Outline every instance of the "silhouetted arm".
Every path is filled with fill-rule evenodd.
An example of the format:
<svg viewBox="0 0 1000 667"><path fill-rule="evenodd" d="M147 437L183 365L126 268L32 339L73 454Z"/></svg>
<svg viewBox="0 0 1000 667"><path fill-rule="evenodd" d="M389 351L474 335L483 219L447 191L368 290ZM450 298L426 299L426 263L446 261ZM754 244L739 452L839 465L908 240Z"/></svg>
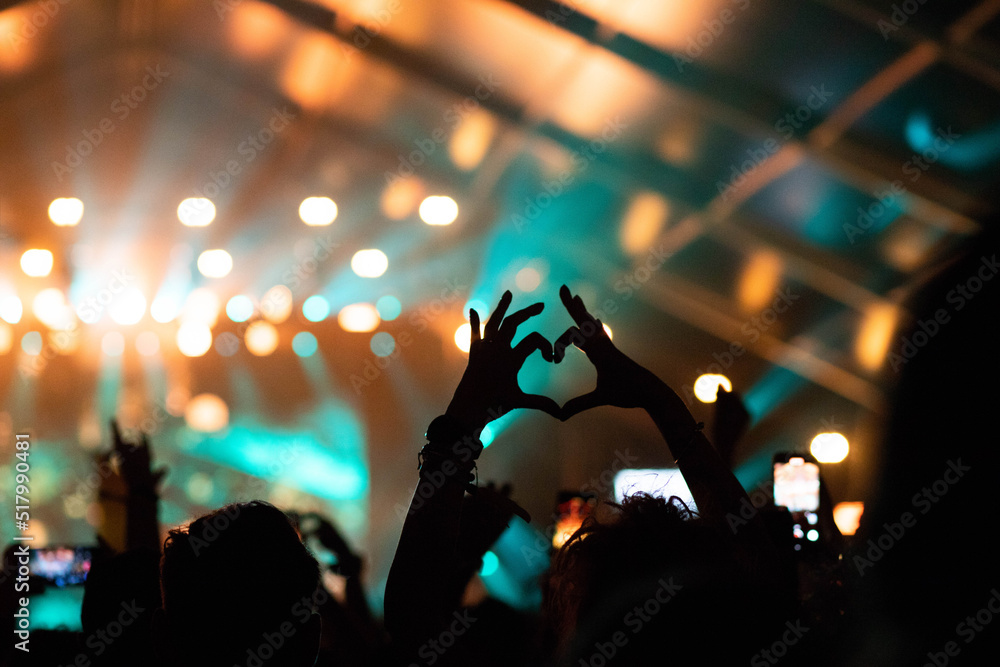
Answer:
<svg viewBox="0 0 1000 667"><path fill-rule="evenodd" d="M678 395L660 379L616 348L604 330L603 325L588 312L579 296L574 296L564 285L559 296L576 323L557 340L554 349L555 360L560 362L568 345L573 344L584 351L597 370L597 386L593 392L570 400L563 408L564 420L584 410L601 405L643 408L651 417L662 435L686 482L698 507L699 515L735 538L735 546L749 558L755 569L759 566L769 568L774 549L762 520L755 516L734 531L727 520L730 516L739 517L744 501L749 506L750 501L743 488L702 432L701 428Z"/></svg>
<svg viewBox="0 0 1000 667"><path fill-rule="evenodd" d="M459 542L464 493L473 477L471 472L482 449L478 435L488 422L515 408L539 409L558 417L560 406L546 397L525 394L517 385L517 374L527 357L538 349L548 361L552 360L551 344L538 333L531 333L514 347L512 342L519 325L542 310L543 304L535 304L505 317L513 295L506 291L480 336L479 316L470 310L471 340L468 366L444 415L434 420L428 430L428 442L422 451L418 483L406 517L386 586L385 601L385 626L401 652L411 652L438 633L458 604L460 592L459 578L465 576Z"/></svg>

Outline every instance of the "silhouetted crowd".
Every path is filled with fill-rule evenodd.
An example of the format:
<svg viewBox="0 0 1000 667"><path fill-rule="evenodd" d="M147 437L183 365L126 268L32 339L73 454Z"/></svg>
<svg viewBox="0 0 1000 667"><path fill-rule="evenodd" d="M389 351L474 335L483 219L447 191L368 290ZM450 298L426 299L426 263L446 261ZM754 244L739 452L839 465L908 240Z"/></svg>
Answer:
<svg viewBox="0 0 1000 667"><path fill-rule="evenodd" d="M472 310L469 362L449 405L427 428L411 507L406 515L384 593L384 619L374 617L362 586L363 562L326 517L284 512L264 501L230 504L160 537L157 508L162 472L152 470L149 442L128 440L115 428L112 455L122 484L115 493L101 485L102 500L122 504L123 544L101 544L85 583L81 632L35 630L29 655L16 650L9 631L0 653L3 664L124 666L509 665L798 665L995 664L1000 627L990 627L992 594L1000 584L992 542L995 519L996 438L994 420L998 363L994 294L974 299L903 369L899 392L886 417L881 472L856 537L838 533L825 487L815 516L821 538L809 549L795 551L788 510L752 501L732 472L733 450L750 421L737 393L719 390L711 441L672 388L617 348L581 299L564 286L559 297L575 324L553 343L534 331L513 344L517 331L544 308L541 303L508 313L513 297L506 292L480 333L479 316ZM695 502L638 493L619 503L602 500L561 547L551 547L551 565L539 581L541 608L529 613L475 591L483 557L516 516L526 517L509 488L478 483L481 430L492 420L513 409L539 410L560 421L597 406L643 409L653 419ZM582 350L598 372L595 391L560 406L547 397L523 393L517 372L533 352L558 365L571 345ZM913 308L929 311L996 247L989 237L929 285ZM13 618L18 557L13 545L6 551L1 603L6 623ZM924 511L912 498L948 470L960 477ZM318 543L337 557L334 565L320 564L306 543ZM330 587L329 569L342 584Z"/></svg>

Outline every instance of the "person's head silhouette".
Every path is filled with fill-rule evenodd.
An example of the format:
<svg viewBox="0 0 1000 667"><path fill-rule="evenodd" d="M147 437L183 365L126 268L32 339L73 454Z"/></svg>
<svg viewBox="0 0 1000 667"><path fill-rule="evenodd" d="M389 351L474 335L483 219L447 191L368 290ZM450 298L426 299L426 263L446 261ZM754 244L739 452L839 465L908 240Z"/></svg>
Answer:
<svg viewBox="0 0 1000 667"><path fill-rule="evenodd" d="M289 520L280 510L262 500L229 505L193 521L187 528L171 530L165 542L161 566L162 611L157 614L157 634L161 649L177 665L313 665L319 645L320 621L313 608L320 580L318 563L301 542Z"/></svg>

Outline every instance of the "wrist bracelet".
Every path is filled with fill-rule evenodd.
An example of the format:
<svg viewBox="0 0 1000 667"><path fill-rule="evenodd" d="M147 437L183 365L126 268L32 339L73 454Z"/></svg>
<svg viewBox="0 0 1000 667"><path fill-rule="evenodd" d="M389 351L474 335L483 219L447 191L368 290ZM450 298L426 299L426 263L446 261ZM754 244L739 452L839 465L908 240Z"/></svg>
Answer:
<svg viewBox="0 0 1000 667"><path fill-rule="evenodd" d="M450 458L459 458L463 462L478 459L484 447L480 439L473 435L469 428L450 415L444 414L434 419L428 427L425 436L428 442L423 451L428 452L434 452Z"/></svg>

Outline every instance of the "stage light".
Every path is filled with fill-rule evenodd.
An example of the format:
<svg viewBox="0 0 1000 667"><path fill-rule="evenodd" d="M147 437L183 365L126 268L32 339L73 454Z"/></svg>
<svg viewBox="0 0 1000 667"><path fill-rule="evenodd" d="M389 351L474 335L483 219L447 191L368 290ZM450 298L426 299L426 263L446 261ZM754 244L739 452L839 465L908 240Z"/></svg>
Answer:
<svg viewBox="0 0 1000 667"><path fill-rule="evenodd" d="M317 340L313 334L309 332L299 332L294 337L292 343L292 348L296 355L300 357L307 358L312 356L318 351L318 344Z"/></svg>
<svg viewBox="0 0 1000 667"><path fill-rule="evenodd" d="M864 503L860 501L839 502L834 506L833 513L833 517L838 530L844 535L854 535L859 527L860 521L864 511Z"/></svg>
<svg viewBox="0 0 1000 667"><path fill-rule="evenodd" d="M49 275L53 267L53 256L50 251L42 249L29 249L23 253L20 263L22 269L25 274L31 277L44 277Z"/></svg>
<svg viewBox="0 0 1000 667"><path fill-rule="evenodd" d="M287 320L291 314L293 307L293 296L291 291L286 285L276 285L268 290L264 295L260 303L260 310L265 319L273 323L278 324Z"/></svg>
<svg viewBox="0 0 1000 667"><path fill-rule="evenodd" d="M10 295L0 299L0 318L11 324L16 324L20 321L23 314L23 306L21 301L16 295Z"/></svg>
<svg viewBox="0 0 1000 667"><path fill-rule="evenodd" d="M529 266L518 271L515 277L515 284L522 292L531 292L538 288L542 281L542 277L538 270Z"/></svg>
<svg viewBox="0 0 1000 667"><path fill-rule="evenodd" d="M171 296L161 295L156 297L150 307L150 313L153 319L160 323L167 323L176 318L180 310L180 305L178 300Z"/></svg>
<svg viewBox="0 0 1000 667"><path fill-rule="evenodd" d="M102 336L101 347L105 355L115 357L120 356L124 353L125 343L123 335L117 331L109 331Z"/></svg>
<svg viewBox="0 0 1000 667"><path fill-rule="evenodd" d="M186 322L179 327L176 336L176 340L179 351L184 355L190 357L199 357L204 355L210 348L212 344L212 336L210 328L206 324L199 322Z"/></svg>
<svg viewBox="0 0 1000 667"><path fill-rule="evenodd" d="M226 312L231 321L239 323L247 320L253 315L254 309L254 305L252 301L248 296L242 295L236 295L229 299L226 306Z"/></svg>
<svg viewBox="0 0 1000 667"><path fill-rule="evenodd" d="M0 355L7 354L12 349L13 343L13 330L11 326L5 323L0 323Z"/></svg>
<svg viewBox="0 0 1000 667"><path fill-rule="evenodd" d="M310 322L321 322L330 314L330 306L328 301L321 295L312 295L305 300L302 307L303 316Z"/></svg>
<svg viewBox="0 0 1000 667"><path fill-rule="evenodd" d="M484 448L488 447L492 443L494 439L495 435L492 428L488 425L482 429L479 439L482 443Z"/></svg>
<svg viewBox="0 0 1000 667"><path fill-rule="evenodd" d="M775 298L784 269L784 262L779 254L770 250L760 250L754 252L747 263L739 280L738 299L741 306L745 311L752 312L760 311L771 305Z"/></svg>
<svg viewBox="0 0 1000 667"><path fill-rule="evenodd" d="M160 345L159 337L153 332L149 331L145 331L138 335L135 343L137 351L144 356L153 356L159 351Z"/></svg>
<svg viewBox="0 0 1000 667"><path fill-rule="evenodd" d="M401 313L402 309L402 305L397 297L390 295L384 295L377 300L375 305L380 317L384 321L391 321L396 319Z"/></svg>
<svg viewBox="0 0 1000 667"><path fill-rule="evenodd" d="M69 329L74 323L75 315L73 310L68 303L65 296L61 290L54 288L47 288L38 293L32 303L32 309L36 318L51 329L64 330Z"/></svg>
<svg viewBox="0 0 1000 667"><path fill-rule="evenodd" d="M730 381L726 376L718 374L704 374L696 379L694 386L694 392L696 397L701 401L705 403L714 403L717 399L717 390L720 385L727 391L732 391L732 386Z"/></svg>
<svg viewBox="0 0 1000 667"><path fill-rule="evenodd" d="M227 251L220 249L205 250L199 257L197 261L198 270L206 277L211 278L220 278L224 277L230 273L233 267L233 261L231 256Z"/></svg>
<svg viewBox="0 0 1000 667"><path fill-rule="evenodd" d="M229 415L228 405L218 396L210 393L204 393L190 399L184 409L184 417L188 427L195 431L206 433L212 433L220 431L228 425Z"/></svg>
<svg viewBox="0 0 1000 667"><path fill-rule="evenodd" d="M189 478L185 487L188 498L193 502L200 505L209 505L214 491L214 482L210 476L201 472L195 472Z"/></svg>
<svg viewBox="0 0 1000 667"><path fill-rule="evenodd" d="M602 326L609 339L613 340L613 332L610 326L605 323L602 323Z"/></svg>
<svg viewBox="0 0 1000 667"><path fill-rule="evenodd" d="M395 350L396 343L392 335L386 332L379 332L374 334L370 342L370 348L375 355L379 357L389 357Z"/></svg>
<svg viewBox="0 0 1000 667"><path fill-rule="evenodd" d="M84 210L84 206L82 201L76 198L57 198L51 202L48 211L49 219L57 226L74 226L78 224L82 218Z"/></svg>
<svg viewBox="0 0 1000 667"><path fill-rule="evenodd" d="M471 341L471 326L468 322L459 326L456 330L454 336L454 340L457 347L463 352L468 353L470 349ZM480 324L480 331L482 336L485 326L485 322L481 321Z"/></svg>
<svg viewBox="0 0 1000 667"><path fill-rule="evenodd" d="M864 368L870 371L878 370L882 365L885 358L894 339L893 335L895 331L899 314L897 308L894 304L886 302L871 304L865 309L855 344L855 354L858 361Z"/></svg>
<svg viewBox="0 0 1000 667"><path fill-rule="evenodd" d="M338 210L336 203L328 197L308 197L302 201L298 210L300 218L306 225L313 226L324 226L329 225L337 218Z"/></svg>
<svg viewBox="0 0 1000 667"><path fill-rule="evenodd" d="M182 319L183 323L201 323L210 328L216 324L221 306L219 297L211 290L207 288L197 288L188 295L183 308Z"/></svg>
<svg viewBox="0 0 1000 667"><path fill-rule="evenodd" d="M624 215L619 235L621 244L626 253L633 256L642 255L648 252L662 232L669 216L669 205L666 199L658 193L650 191L644 191L635 195L628 207Z"/></svg>
<svg viewBox="0 0 1000 667"><path fill-rule="evenodd" d="M349 332L370 332L377 328L380 322L380 318L377 309L370 304L365 303L349 304L341 309L338 315L338 322L342 329Z"/></svg>
<svg viewBox="0 0 1000 667"><path fill-rule="evenodd" d="M499 559L495 553L491 551L486 551L482 558L482 565L478 574L482 577L487 577L495 573L499 567Z"/></svg>
<svg viewBox="0 0 1000 667"><path fill-rule="evenodd" d="M129 288L117 296L108 309L109 315L116 324L123 325L132 325L138 323L145 313L147 303L145 297L138 288Z"/></svg>
<svg viewBox="0 0 1000 667"><path fill-rule="evenodd" d="M357 251L352 258L351 263L352 270L360 277L375 278L384 274L388 267L388 260L385 254L381 250L375 249L366 249Z"/></svg>
<svg viewBox="0 0 1000 667"><path fill-rule="evenodd" d="M832 432L818 434L814 437L810 446L810 451L817 461L824 463L837 463L843 461L849 453L849 443L845 436L839 433Z"/></svg>
<svg viewBox="0 0 1000 667"><path fill-rule="evenodd" d="M470 171L478 165L485 155L493 139L496 129L496 122L490 112L478 108L466 116L454 131L448 145L449 155L456 166L465 171Z"/></svg>
<svg viewBox="0 0 1000 667"><path fill-rule="evenodd" d="M215 207L211 200L204 198L187 198L182 201L178 207L177 212L178 219L183 225L191 227L203 227L208 225L214 220L216 213Z"/></svg>
<svg viewBox="0 0 1000 667"><path fill-rule="evenodd" d="M247 348L250 352L256 356L267 356L274 352L278 345L278 334L277 330L271 323L264 321L257 321L249 325L244 335L244 341Z"/></svg>
<svg viewBox="0 0 1000 667"><path fill-rule="evenodd" d="M445 196L431 196L424 199L421 203L419 209L419 214L422 220L428 225L439 226L449 225L457 218L458 212L458 208L457 204L451 197Z"/></svg>
<svg viewBox="0 0 1000 667"><path fill-rule="evenodd" d="M177 417L183 416L187 405L191 397L190 392L186 387L179 385L174 385L168 390L165 401L165 406L168 414Z"/></svg>
<svg viewBox="0 0 1000 667"><path fill-rule="evenodd" d="M393 181L384 189L380 199L380 206L383 213L389 218L400 221L410 215L417 206L423 192L423 186L419 179L411 177L412 178L398 178Z"/></svg>
<svg viewBox="0 0 1000 667"><path fill-rule="evenodd" d="M41 353L43 341L40 331L29 331L22 336L21 343L22 350L28 355L35 356Z"/></svg>
<svg viewBox="0 0 1000 667"><path fill-rule="evenodd" d="M815 529L810 529L806 534L806 538L810 541L818 541L819 535L818 531Z"/></svg>

